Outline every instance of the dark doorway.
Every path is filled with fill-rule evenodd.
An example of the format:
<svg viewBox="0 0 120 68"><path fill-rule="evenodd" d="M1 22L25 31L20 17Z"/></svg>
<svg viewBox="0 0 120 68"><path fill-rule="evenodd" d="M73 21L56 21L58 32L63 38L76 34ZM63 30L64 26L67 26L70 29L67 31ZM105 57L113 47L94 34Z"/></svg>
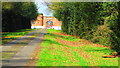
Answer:
<svg viewBox="0 0 120 68"><path fill-rule="evenodd" d="M47 28L52 28L53 24L53 22L51 21L47 21Z"/></svg>

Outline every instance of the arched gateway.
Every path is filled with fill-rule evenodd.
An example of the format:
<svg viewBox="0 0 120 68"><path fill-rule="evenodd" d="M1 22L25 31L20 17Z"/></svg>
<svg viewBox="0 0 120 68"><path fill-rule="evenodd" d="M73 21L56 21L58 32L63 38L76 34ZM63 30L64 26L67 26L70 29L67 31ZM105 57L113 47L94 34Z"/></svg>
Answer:
<svg viewBox="0 0 120 68"><path fill-rule="evenodd" d="M46 23L48 28L52 28L53 26L53 22L51 21L47 21Z"/></svg>
<svg viewBox="0 0 120 68"><path fill-rule="evenodd" d="M37 20L36 20L32 23L30 24L32 25L31 28L49 28L56 29L60 30L61 28L62 22L61 21L57 21L59 20L52 16L44 16L41 14L42 15L38 15Z"/></svg>

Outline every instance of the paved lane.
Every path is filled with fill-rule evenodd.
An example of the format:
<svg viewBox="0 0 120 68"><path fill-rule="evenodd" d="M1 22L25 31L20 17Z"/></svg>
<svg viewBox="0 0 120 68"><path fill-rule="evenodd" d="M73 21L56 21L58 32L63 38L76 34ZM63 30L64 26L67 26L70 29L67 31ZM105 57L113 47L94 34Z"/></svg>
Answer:
<svg viewBox="0 0 120 68"><path fill-rule="evenodd" d="M22 45L18 52L16 52L16 54L12 57L6 60L2 60L3 62L2 61L3 64L1 65L6 66L25 66L26 64L30 59L30 57L32 53L38 45L40 42L42 38L46 32L46 29L43 29L41 32L40 29L39 29L37 30L36 30L20 38L15 40L15 41L9 43L3 46L3 48L2 52L6 51L7 50L13 46L17 46L20 45L18 46ZM35 35L35 37L34 37L30 38L32 37L29 37L33 35ZM14 48L10 50L12 52L13 49L14 51Z"/></svg>

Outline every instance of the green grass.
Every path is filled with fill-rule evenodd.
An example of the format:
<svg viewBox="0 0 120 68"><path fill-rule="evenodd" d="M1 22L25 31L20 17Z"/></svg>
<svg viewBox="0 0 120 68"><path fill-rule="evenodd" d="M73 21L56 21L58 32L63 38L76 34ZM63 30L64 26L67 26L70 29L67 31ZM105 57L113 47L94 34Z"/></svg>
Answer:
<svg viewBox="0 0 120 68"><path fill-rule="evenodd" d="M64 36L52 33L53 32L63 32L61 31L50 29L49 29L47 34L45 36L45 41L42 42L40 46L42 46L41 50L37 56L38 58L39 56L39 58L36 65L38 66L118 66L118 58L104 58L101 56L108 55L114 51L112 50L104 47L100 47L88 44L89 45L85 44L81 46L76 47L63 44L60 43L55 40L56 38L60 38L65 40L72 41L70 42L75 41L81 40L83 39L79 39L72 36ZM88 55L88 58L82 56L84 56L84 55L80 53L85 53L83 54ZM89 68L91 67L87 67Z"/></svg>
<svg viewBox="0 0 120 68"><path fill-rule="evenodd" d="M63 32L60 30L49 29L48 33L49 31L50 33L53 32Z"/></svg>
<svg viewBox="0 0 120 68"><path fill-rule="evenodd" d="M70 41L80 41L80 39L70 36L63 36L63 38L62 39Z"/></svg>
<svg viewBox="0 0 120 68"><path fill-rule="evenodd" d="M59 30L49 29L47 36L48 35L49 35L55 38L59 37L59 38L70 41L79 41L81 40L72 36L67 36L57 35L53 33L50 32L56 32L63 33L63 32Z"/></svg>
<svg viewBox="0 0 120 68"><path fill-rule="evenodd" d="M20 30L19 30L15 32L6 32L2 33L2 43L0 44L4 44L13 40L14 39L21 37L31 32L32 31L36 29L22 29Z"/></svg>

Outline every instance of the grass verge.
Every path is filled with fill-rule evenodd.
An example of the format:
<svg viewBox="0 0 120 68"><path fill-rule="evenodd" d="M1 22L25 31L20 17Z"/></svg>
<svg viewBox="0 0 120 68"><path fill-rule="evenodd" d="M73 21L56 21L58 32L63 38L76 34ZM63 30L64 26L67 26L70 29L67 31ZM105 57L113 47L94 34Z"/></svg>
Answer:
<svg viewBox="0 0 120 68"><path fill-rule="evenodd" d="M72 36L67 36L59 33L63 33L61 31L57 30L49 29L47 35L46 33L44 41L41 43L40 47L41 46L40 52L38 53L37 57L39 57L38 61L37 62L36 66L91 66L89 67L94 66L118 66L118 57L114 58L104 58L101 56L108 55L113 52L114 52L114 51L106 47L103 47L95 46L94 43L87 42L82 39L79 39ZM80 44L79 45L81 46L74 46L76 45ZM62 40L65 40L61 42L58 42Z"/></svg>

